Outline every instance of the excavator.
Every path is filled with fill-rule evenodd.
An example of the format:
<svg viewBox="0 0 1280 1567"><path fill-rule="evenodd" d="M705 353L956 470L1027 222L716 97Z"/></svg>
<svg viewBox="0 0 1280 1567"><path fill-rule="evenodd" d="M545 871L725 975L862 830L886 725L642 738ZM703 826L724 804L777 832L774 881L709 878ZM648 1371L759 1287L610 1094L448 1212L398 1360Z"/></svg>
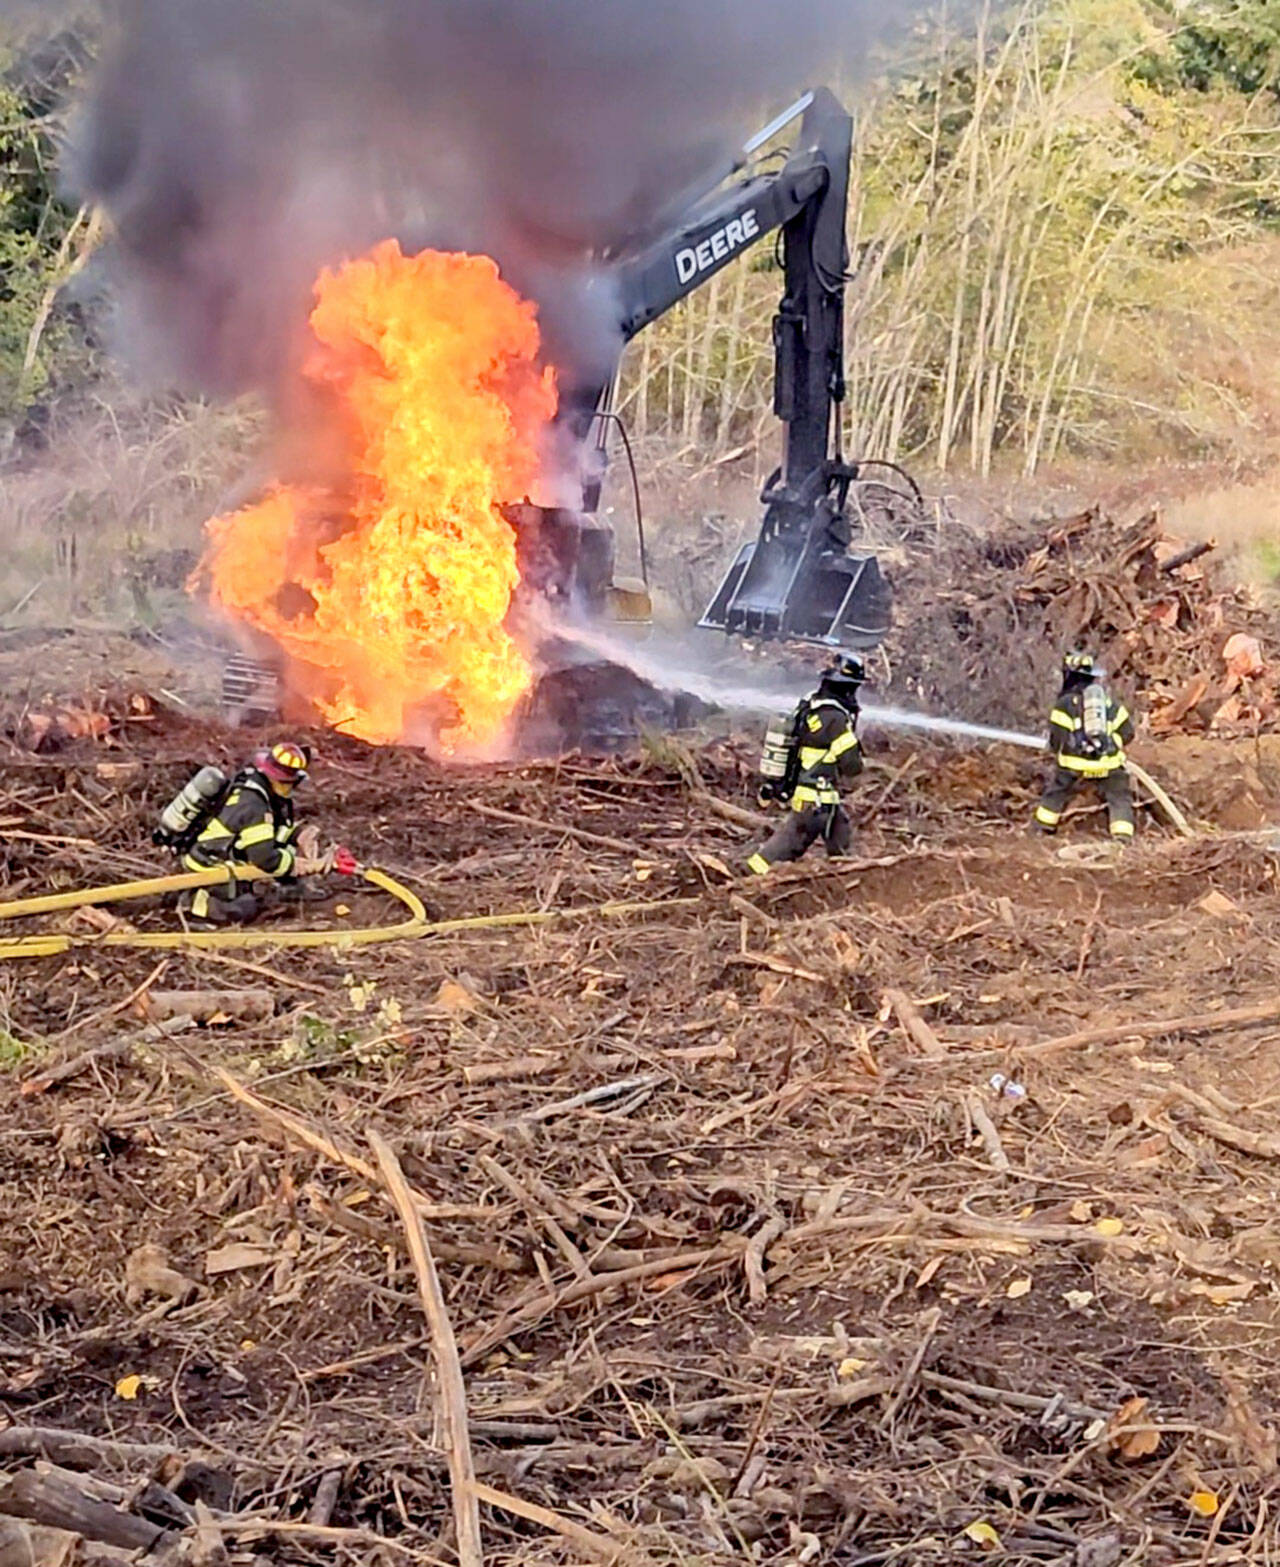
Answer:
<svg viewBox="0 0 1280 1567"><path fill-rule="evenodd" d="M921 519L921 492L896 463L843 457L840 408L844 395L844 295L849 280L846 222L852 139L852 119L831 91L821 87L806 93L747 142L738 156L677 196L648 228L601 261L618 304L618 350L751 247L777 235L784 289L773 323L774 411L783 428L781 460L762 491L764 515L757 538L739 549L697 624L755 641L793 641L862 651L879 645L890 625L891 594L874 553L856 542L868 518L909 525ZM587 479L580 508L546 507L527 500L502 507L516 534L521 581L510 619L536 623L545 675L522 716L531 734L577 735L588 711L596 739L634 735L637 723L679 724L679 706L620 667L546 634L548 627L649 619L640 491L625 425L611 406L616 373L607 384L562 385L560 420L583 454ZM616 538L599 507L611 433L617 430L625 450L634 489L642 583L615 580ZM276 670L266 649L230 662L223 707L238 719L270 708L276 699ZM781 161L756 155L797 120L792 149Z"/></svg>
<svg viewBox="0 0 1280 1567"><path fill-rule="evenodd" d="M852 119L830 90L810 91L748 141L730 169L712 170L701 184L683 193L651 231L608 260L620 305L619 336L624 345L738 257L771 235L779 235L784 294L773 319L774 411L783 428L781 461L762 491L764 515L757 539L738 550L698 624L756 640L783 639L861 650L879 645L890 625L891 593L873 552L855 547L859 523L871 512L909 518L919 514L922 496L912 480L895 463L867 460L846 461L841 448L840 406L844 397L844 293L849 280L846 220L852 137ZM525 503L503 509L517 531L523 574L530 590L552 600L572 600L590 617L637 596L610 590L614 556L612 529L598 515L601 484L598 477L588 485L582 510L548 509ZM610 407L612 387L574 387L562 398L562 418L581 441L593 442L603 458L611 429L620 423ZM796 119L800 122L792 150L780 165L743 176L757 152Z"/></svg>

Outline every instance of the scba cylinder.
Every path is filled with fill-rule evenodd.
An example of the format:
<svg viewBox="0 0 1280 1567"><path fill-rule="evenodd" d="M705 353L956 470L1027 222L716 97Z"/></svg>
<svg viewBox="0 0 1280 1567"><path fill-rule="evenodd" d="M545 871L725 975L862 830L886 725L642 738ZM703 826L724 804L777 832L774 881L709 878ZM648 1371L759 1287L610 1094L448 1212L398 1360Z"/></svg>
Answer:
<svg viewBox="0 0 1280 1567"><path fill-rule="evenodd" d="M1086 687L1082 699L1082 726L1085 737L1091 740L1100 740L1105 738L1108 732L1109 704L1106 689L1096 680Z"/></svg>
<svg viewBox="0 0 1280 1567"><path fill-rule="evenodd" d="M199 771L166 806L160 815L160 828L170 840L180 838L204 812L214 805L226 787L227 781L225 774L217 767L207 766Z"/></svg>
<svg viewBox="0 0 1280 1567"><path fill-rule="evenodd" d="M761 794L767 798L780 796L784 789L792 747L791 719L788 715L774 718L767 728L761 751L758 770L761 783Z"/></svg>

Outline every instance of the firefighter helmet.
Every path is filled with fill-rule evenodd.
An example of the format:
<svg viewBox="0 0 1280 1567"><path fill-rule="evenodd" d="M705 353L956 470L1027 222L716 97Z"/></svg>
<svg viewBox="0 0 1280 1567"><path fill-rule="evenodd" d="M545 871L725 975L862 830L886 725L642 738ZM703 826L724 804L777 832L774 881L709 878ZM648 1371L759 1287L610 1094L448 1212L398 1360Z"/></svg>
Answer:
<svg viewBox="0 0 1280 1567"><path fill-rule="evenodd" d="M823 672L819 685L819 690L840 700L856 700L858 690L865 681L865 667L861 659L852 654L840 652L835 655L830 666Z"/></svg>
<svg viewBox="0 0 1280 1567"><path fill-rule="evenodd" d="M1072 650L1065 655L1063 661L1063 679L1080 678L1093 679L1098 673L1093 655L1089 651L1079 650Z"/></svg>
<svg viewBox="0 0 1280 1567"><path fill-rule="evenodd" d="M311 749L304 744L292 741L281 741L256 751L253 758L253 766L273 783L294 787L306 779L311 759Z"/></svg>

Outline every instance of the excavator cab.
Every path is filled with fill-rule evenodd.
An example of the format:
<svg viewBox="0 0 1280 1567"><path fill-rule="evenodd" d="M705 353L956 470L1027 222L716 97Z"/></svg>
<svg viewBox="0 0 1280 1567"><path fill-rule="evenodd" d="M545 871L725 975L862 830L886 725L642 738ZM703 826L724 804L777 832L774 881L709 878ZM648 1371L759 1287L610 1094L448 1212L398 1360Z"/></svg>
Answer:
<svg viewBox="0 0 1280 1567"><path fill-rule="evenodd" d="M570 612L570 618L583 617L611 622L649 624L653 614L647 579L647 567L641 531L639 557L642 575L638 578L616 576L616 537L611 525L591 512L536 504L528 500L500 508L515 532L520 579L517 601L538 600L559 612Z"/></svg>

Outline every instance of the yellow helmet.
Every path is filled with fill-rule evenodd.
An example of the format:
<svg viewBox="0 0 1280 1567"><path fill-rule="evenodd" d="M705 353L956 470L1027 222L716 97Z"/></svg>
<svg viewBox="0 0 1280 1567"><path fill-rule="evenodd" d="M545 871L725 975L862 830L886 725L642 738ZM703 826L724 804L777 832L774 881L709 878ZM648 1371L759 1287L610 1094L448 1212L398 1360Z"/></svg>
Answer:
<svg viewBox="0 0 1280 1567"><path fill-rule="evenodd" d="M293 786L306 780L311 759L311 749L303 744L290 741L280 741L267 748L261 748L254 754L253 765L269 779L276 783Z"/></svg>

